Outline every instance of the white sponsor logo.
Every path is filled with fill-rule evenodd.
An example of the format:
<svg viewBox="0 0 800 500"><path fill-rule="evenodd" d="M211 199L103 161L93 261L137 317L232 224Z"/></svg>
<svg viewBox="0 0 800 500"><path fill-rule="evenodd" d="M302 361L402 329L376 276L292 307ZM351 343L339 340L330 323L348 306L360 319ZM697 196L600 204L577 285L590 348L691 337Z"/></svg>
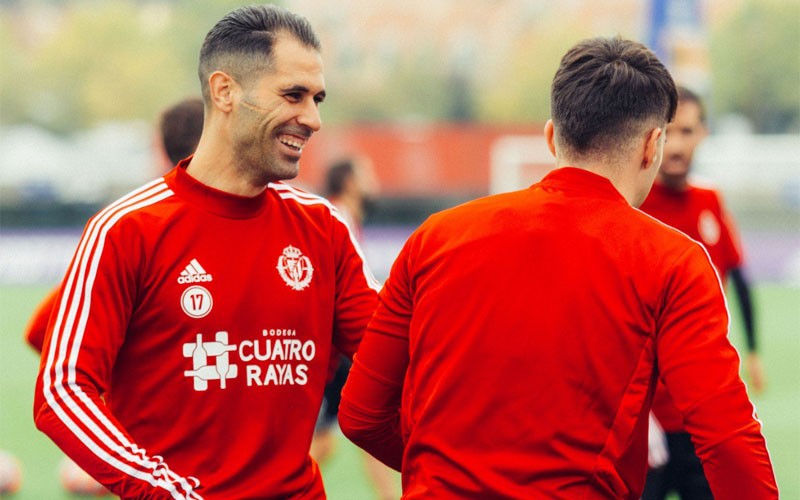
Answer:
<svg viewBox="0 0 800 500"><path fill-rule="evenodd" d="M287 285L296 290L300 291L307 287L311 281L314 269L309 258L303 255L300 250L290 245L284 249L282 255L280 256L276 267L280 275Z"/></svg>
<svg viewBox="0 0 800 500"><path fill-rule="evenodd" d="M183 344L183 356L192 359L192 370L184 370L184 376L194 378L194 391L207 391L209 380L219 380L221 389L226 389L226 380L235 378L238 373L238 366L230 363L229 352L237 349L237 345L228 345L228 332L216 332L215 341L206 342L202 341L202 333L198 333L195 342ZM213 364L209 364L209 358L214 358Z"/></svg>
<svg viewBox="0 0 800 500"><path fill-rule="evenodd" d="M213 279L211 274L207 273L197 260L193 258L181 273L177 280L178 284L186 284L202 282L211 282Z"/></svg>
<svg viewBox="0 0 800 500"><path fill-rule="evenodd" d="M184 312L189 316L195 318L201 318L206 316L211 310L213 306L213 300L209 291L205 288L201 286L195 285L186 289L181 296L181 306Z"/></svg>
<svg viewBox="0 0 800 500"><path fill-rule="evenodd" d="M216 332L215 341L203 341L203 333L198 333L195 341L183 344L183 356L192 360L192 370L184 370L184 376L193 378L193 386L195 391L206 391L210 380L220 380L220 389L227 389L227 380L237 378L240 371L244 370L246 387L255 387L291 385L307 385L309 378L309 365L316 359L317 347L313 340L301 340L294 329L263 329L261 337L229 344L229 334L225 331ZM233 364L230 356L238 356L239 363Z"/></svg>

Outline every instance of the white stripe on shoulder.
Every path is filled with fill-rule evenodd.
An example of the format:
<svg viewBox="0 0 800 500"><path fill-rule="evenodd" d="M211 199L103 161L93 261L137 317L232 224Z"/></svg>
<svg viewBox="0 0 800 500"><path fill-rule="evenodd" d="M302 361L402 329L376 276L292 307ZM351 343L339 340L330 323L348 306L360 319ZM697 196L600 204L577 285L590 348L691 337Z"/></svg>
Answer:
<svg viewBox="0 0 800 500"><path fill-rule="evenodd" d="M268 184L268 187L276 191L281 194L286 193L292 193L298 197L310 200L317 200L329 206L333 207L329 200L324 197L317 195L296 187L280 182L277 182Z"/></svg>
<svg viewBox="0 0 800 500"><path fill-rule="evenodd" d="M718 286L722 294L727 315L728 315L728 321L730 324L730 313L727 300L727 296L724 292L724 287L716 267L713 262L707 249L703 243L698 241L681 231L669 225L636 207L632 207L652 220L687 239L691 242L699 247L703 252L707 260L710 267L715 275Z"/></svg>
<svg viewBox="0 0 800 500"><path fill-rule="evenodd" d="M380 291L381 285L372 273L367 264L364 253L355 235L346 220L335 206L330 201L323 197L315 195L282 183L270 183L268 187L276 191L281 199L287 200L293 200L302 205L323 205L328 208L334 218L344 225L348 232L350 240L358 255L362 261L362 271L369 287L376 291Z"/></svg>
<svg viewBox="0 0 800 500"><path fill-rule="evenodd" d="M197 498L187 480L176 477L161 460L148 458L145 451L129 441L120 429L115 426L77 384L76 366L91 305L91 293L108 231L125 215L160 202L174 195L162 178L143 186L111 204L91 219L80 241L69 270L62 299L59 305L43 377L44 395L49 405L64 424L79 440L99 458L122 472L168 491L174 499Z"/></svg>
<svg viewBox="0 0 800 500"><path fill-rule="evenodd" d="M688 235L680 230L662 221L637 207L630 207L632 208L641 214L652 220L656 222L661 226L665 227L674 232L683 236L688 239L692 241L696 241Z"/></svg>

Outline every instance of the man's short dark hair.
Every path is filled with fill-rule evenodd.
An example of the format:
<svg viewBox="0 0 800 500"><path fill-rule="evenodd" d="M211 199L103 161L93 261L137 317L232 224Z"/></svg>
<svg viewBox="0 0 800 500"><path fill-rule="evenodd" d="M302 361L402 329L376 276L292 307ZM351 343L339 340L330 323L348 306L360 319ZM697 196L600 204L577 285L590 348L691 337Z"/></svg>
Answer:
<svg viewBox="0 0 800 500"><path fill-rule="evenodd" d="M342 159L332 164L326 172L325 183L325 196L330 197L335 197L341 195L344 190L345 184L350 177L354 175L355 171L355 167L353 161L349 159Z"/></svg>
<svg viewBox="0 0 800 500"><path fill-rule="evenodd" d="M678 103L685 102L694 103L699 108L700 119L702 123L706 123L706 110L702 98L696 93L687 87L680 85L677 87L678 97Z"/></svg>
<svg viewBox="0 0 800 500"><path fill-rule="evenodd" d="M554 78L551 91L551 114L561 145L574 155L606 154L623 147L648 127L664 125L674 118L678 98L675 84L670 74L653 52L640 43L616 37L587 39L578 43L564 55Z"/></svg>
<svg viewBox="0 0 800 500"><path fill-rule="evenodd" d="M159 123L159 132L165 152L173 165L194 153L197 146L203 129L204 113L204 101L198 97L193 97L185 99L163 111L160 116Z"/></svg>
<svg viewBox="0 0 800 500"><path fill-rule="evenodd" d="M279 6L268 4L240 7L224 16L206 35L200 53L198 73L201 81L201 89L204 100L209 103L208 77L215 71L224 71L240 83L245 84L252 78L269 69L274 44L277 34L288 33L303 44L318 51L322 48L319 40L307 19Z"/></svg>

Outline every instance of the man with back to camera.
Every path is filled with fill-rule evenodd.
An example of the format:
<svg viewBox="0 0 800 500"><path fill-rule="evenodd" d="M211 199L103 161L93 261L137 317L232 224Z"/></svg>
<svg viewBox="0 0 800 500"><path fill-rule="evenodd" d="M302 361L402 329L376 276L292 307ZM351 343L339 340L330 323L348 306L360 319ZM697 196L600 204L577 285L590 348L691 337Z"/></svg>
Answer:
<svg viewBox="0 0 800 500"><path fill-rule="evenodd" d="M686 87L678 86L678 105L675 118L667 127L668 140L664 149L664 159L653 187L640 209L703 244L723 283L730 276L737 294L747 341L747 354L745 365L752 388L757 392L763 391L765 383L762 365L756 349L756 332L749 284L742 270L743 261L737 232L732 219L725 209L719 192L712 187L702 185L689 177L695 150L706 136L705 111L700 96ZM684 500L696 500L713 498L700 461L695 452L689 435L684 428L682 415L676 408L663 384L659 383L653 401L653 413L665 434L667 454L666 463L649 471L643 498L647 500L664 499L671 490L677 491ZM650 433L659 432L658 426L653 426Z"/></svg>
<svg viewBox="0 0 800 500"><path fill-rule="evenodd" d="M165 499L322 498L325 494L318 468L308 454L332 346L351 357L376 303L376 284L349 229L325 200L279 182L296 176L303 147L321 125L318 106L325 96L319 42L307 20L277 6L260 5L239 8L225 16L208 33L201 49L199 71L206 113L203 131L194 156L180 162L177 169L110 205L89 222L65 278L48 330L34 404L36 424L87 472L120 497Z"/></svg>
<svg viewBox="0 0 800 500"><path fill-rule="evenodd" d="M717 499L776 499L778 493L761 429L738 373L738 358L727 338L728 318L720 283L703 247L682 234L633 208L645 199L661 162L665 127L675 114L677 94L672 77L649 49L631 40L594 38L577 43L562 59L552 85L552 117L544 131L557 168L528 189L480 199L432 216L407 240L381 292L379 304L357 354L341 398L340 425L348 438L403 474L403 498L640 498L646 473L648 417L656 379L660 376L683 413Z"/></svg>

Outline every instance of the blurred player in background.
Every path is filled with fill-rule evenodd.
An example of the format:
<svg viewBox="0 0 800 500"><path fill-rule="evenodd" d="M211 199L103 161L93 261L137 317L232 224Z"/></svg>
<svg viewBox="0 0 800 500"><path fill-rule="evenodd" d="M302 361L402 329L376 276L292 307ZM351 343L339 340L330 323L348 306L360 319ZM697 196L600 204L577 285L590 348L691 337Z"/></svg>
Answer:
<svg viewBox="0 0 800 500"><path fill-rule="evenodd" d="M160 115L157 128L158 135L155 141L163 169L157 175L162 175L195 152L203 127L204 106L202 98L198 97L187 98L164 110Z"/></svg>
<svg viewBox="0 0 800 500"><path fill-rule="evenodd" d="M353 156L334 163L328 168L325 178L324 194L335 206L359 241L363 242L362 237L363 223L368 212L374 204L379 188L377 179L370 159L363 156ZM351 364L347 357L334 351L331 360L329 382L326 384L322 406L309 453L321 465L334 451L336 443L335 429L342 387L346 380ZM363 454L367 475L380 499L388 500L397 498L396 473L367 453Z"/></svg>
<svg viewBox="0 0 800 500"><path fill-rule="evenodd" d="M363 224L367 214L373 207L379 191L378 182L370 158L362 156L356 156L335 162L326 172L325 185L325 195L337 208L354 231L361 241Z"/></svg>
<svg viewBox="0 0 800 500"><path fill-rule="evenodd" d="M747 341L747 354L745 365L752 389L761 393L765 384L765 376L757 351L755 323L749 283L742 270L743 260L736 228L722 201L722 197L716 189L699 184L690 179L692 160L696 149L706 135L704 106L699 96L687 88L678 86L678 105L675 118L668 126L663 162L653 187L640 209L686 234L704 245L724 285L729 276L737 293ZM713 498L700 461L695 452L690 435L685 429L683 418L662 383L659 383L653 400L653 413L666 435L667 452L666 463L659 467L654 467L649 473L643 498L647 500L664 499L670 491L677 491L684 500L696 500ZM659 434L660 430L656 423L650 433Z"/></svg>
<svg viewBox="0 0 800 500"><path fill-rule="evenodd" d="M190 97L168 107L160 114L156 128L157 136L154 142L154 149L157 157L155 163L158 170L157 175L163 175L181 160L193 154L199 140L203 127L204 105L200 97ZM99 496L108 494L108 490L95 480L68 458L65 457L59 467L59 476L66 491L74 494ZM25 339L37 352L41 353L49 319L60 288L56 286L36 308L26 328Z"/></svg>
<svg viewBox="0 0 800 500"><path fill-rule="evenodd" d="M205 108L203 131L195 153L167 174L105 208L89 222L65 278L48 327L34 402L36 426L51 437L72 459L115 494L127 498L228 500L242 498L322 498L325 494L318 468L308 452L322 397L332 347L352 357L377 302L377 286L348 227L325 200L279 182L296 177L303 148L321 125L319 110L325 91L319 40L306 19L276 5L252 5L231 11L208 32L200 53L199 72Z"/></svg>
<svg viewBox="0 0 800 500"><path fill-rule="evenodd" d="M393 266L342 393L339 417L343 433L389 466L402 471L404 498L640 498L646 476L648 418L656 379L660 376L683 412L717 499L773 499L779 495L761 429L738 372L738 357L727 337L728 319L723 292L703 246L636 209L644 201L661 163L667 123L674 117L678 95L671 76L650 50L633 41L600 38L582 41L565 54L552 84L552 117L544 131L557 168L529 189L480 199L432 216L409 238Z"/></svg>

